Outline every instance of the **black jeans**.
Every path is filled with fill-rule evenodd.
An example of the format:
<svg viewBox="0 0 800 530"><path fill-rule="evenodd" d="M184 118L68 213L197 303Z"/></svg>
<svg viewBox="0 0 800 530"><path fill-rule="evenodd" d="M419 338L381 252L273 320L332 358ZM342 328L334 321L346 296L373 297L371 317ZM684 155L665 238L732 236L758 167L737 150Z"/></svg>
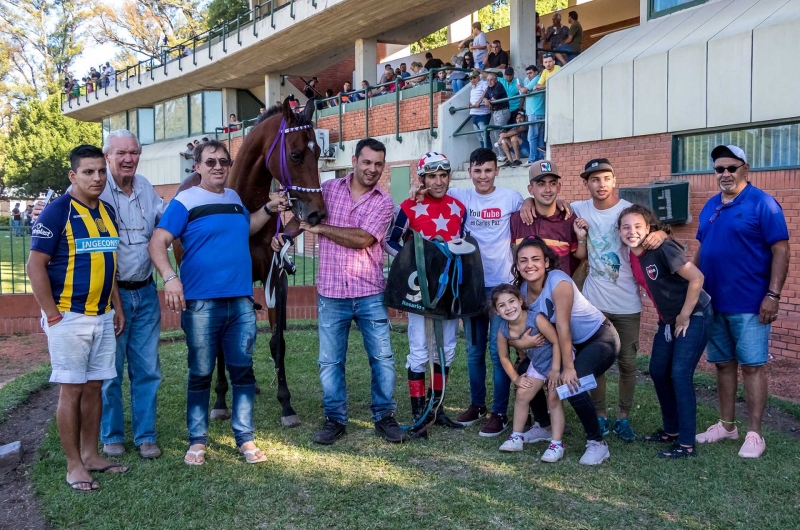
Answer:
<svg viewBox="0 0 800 530"><path fill-rule="evenodd" d="M588 340L580 344L575 344L576 354L574 366L579 378L591 374L597 377L605 373L614 363L620 351L620 339L612 323L607 318L596 333ZM568 399L583 426L587 440L602 441L603 437L599 429L597 414L592 399L588 392L583 392ZM535 420L542 427L549 427L550 421L546 398L543 391L539 391L530 404Z"/></svg>

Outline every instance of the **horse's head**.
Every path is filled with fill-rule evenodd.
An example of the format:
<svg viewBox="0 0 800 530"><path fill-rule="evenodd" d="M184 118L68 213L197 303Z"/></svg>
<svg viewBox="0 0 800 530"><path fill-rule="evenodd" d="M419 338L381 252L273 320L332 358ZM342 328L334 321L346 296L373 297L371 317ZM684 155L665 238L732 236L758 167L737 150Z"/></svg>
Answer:
<svg viewBox="0 0 800 530"><path fill-rule="evenodd" d="M313 226L319 224L326 215L326 209L320 189L319 171L317 165L322 150L317 144L312 119L315 108L315 101L310 101L301 114L296 114L292 109L287 98L283 103L280 115L283 120L274 119L274 126L279 128L283 124L285 131L281 140L279 129L274 132L278 137L269 134L274 139L270 144L275 146L271 153L267 151L267 167L273 177L279 181L282 188L290 188L288 192L293 201L293 212L295 216Z"/></svg>

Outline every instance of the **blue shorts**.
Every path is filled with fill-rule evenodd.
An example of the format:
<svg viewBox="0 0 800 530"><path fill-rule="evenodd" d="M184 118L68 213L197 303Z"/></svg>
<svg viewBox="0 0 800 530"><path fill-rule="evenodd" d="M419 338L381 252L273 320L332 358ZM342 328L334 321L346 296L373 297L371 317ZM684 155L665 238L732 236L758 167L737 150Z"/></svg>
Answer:
<svg viewBox="0 0 800 530"><path fill-rule="evenodd" d="M759 319L759 314L747 314L723 313L714 311L714 323L710 329L709 340L707 346L706 357L709 363L720 363L734 361L743 366L758 366L765 365L768 359L771 324L760 324Z"/></svg>

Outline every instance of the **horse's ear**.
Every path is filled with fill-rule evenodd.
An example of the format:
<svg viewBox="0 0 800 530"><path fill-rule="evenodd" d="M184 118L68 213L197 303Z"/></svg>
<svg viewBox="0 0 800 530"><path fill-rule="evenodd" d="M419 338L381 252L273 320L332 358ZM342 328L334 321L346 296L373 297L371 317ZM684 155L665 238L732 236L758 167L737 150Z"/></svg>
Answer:
<svg viewBox="0 0 800 530"><path fill-rule="evenodd" d="M309 122L311 122L316 108L316 99L312 99L307 102L303 112L304 118Z"/></svg>
<svg viewBox="0 0 800 530"><path fill-rule="evenodd" d="M283 101L282 108L282 114L287 124L292 124L296 119L295 113L291 107L288 97Z"/></svg>

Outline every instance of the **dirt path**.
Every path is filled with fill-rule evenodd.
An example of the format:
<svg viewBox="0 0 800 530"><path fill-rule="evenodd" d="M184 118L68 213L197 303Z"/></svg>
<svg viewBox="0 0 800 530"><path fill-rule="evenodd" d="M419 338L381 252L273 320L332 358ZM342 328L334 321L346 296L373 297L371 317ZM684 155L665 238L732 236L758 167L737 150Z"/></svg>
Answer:
<svg viewBox="0 0 800 530"><path fill-rule="evenodd" d="M42 530L50 528L38 508L39 504L30 482L30 475L37 451L44 438L49 422L54 416L58 398L58 385L32 393L27 403L10 412L5 422L0 425L0 444L21 440L24 451L24 462L16 470L0 478L0 529L31 530Z"/></svg>
<svg viewBox="0 0 800 530"><path fill-rule="evenodd" d="M28 372L49 360L46 336L42 333L26 335L0 335L0 388L16 377Z"/></svg>

